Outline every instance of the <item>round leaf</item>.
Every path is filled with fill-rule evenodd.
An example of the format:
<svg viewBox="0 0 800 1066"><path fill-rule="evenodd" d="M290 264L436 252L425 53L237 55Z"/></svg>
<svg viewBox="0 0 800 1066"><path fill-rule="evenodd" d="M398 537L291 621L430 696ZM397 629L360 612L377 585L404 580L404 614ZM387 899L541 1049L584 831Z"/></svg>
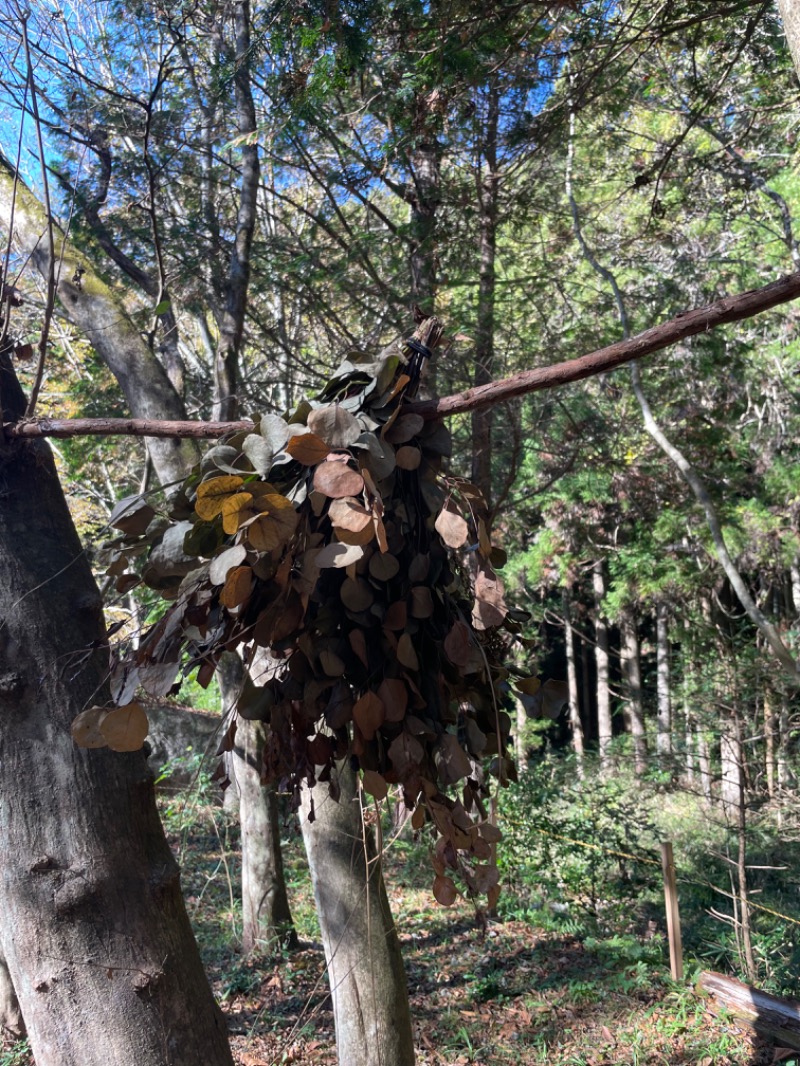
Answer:
<svg viewBox="0 0 800 1066"><path fill-rule="evenodd" d="M348 566L362 558L364 554L363 547L356 545L349 545L332 542L323 547L316 556L315 563L318 568L323 569L332 567L343 568Z"/></svg>
<svg viewBox="0 0 800 1066"><path fill-rule="evenodd" d="M400 469L409 470L415 470L419 468L422 460L422 454L419 448L412 446L403 446L396 451L396 464Z"/></svg>
<svg viewBox="0 0 800 1066"><path fill-rule="evenodd" d="M338 498L358 495L364 489L364 482L361 474L340 462L325 462L316 467L313 481L314 489L331 498Z"/></svg>
<svg viewBox="0 0 800 1066"><path fill-rule="evenodd" d="M361 505L352 497L344 497L332 500L328 512L330 520L337 530L342 529L357 533L361 531L372 522L372 514Z"/></svg>
<svg viewBox="0 0 800 1066"><path fill-rule="evenodd" d="M310 429L332 448L346 448L353 444L362 433L363 428L359 421L348 411L338 403L313 410L308 415L307 423Z"/></svg>
<svg viewBox="0 0 800 1066"><path fill-rule="evenodd" d="M73 721L71 727L71 732L74 742L80 747L87 749L96 749L108 746L108 742L100 730L101 723L109 711L109 707L93 706L81 712Z"/></svg>
<svg viewBox="0 0 800 1066"><path fill-rule="evenodd" d="M385 720L385 709L382 701L374 692L368 691L353 705L352 714L353 719L363 735L365 740L371 740Z"/></svg>
<svg viewBox="0 0 800 1066"><path fill-rule="evenodd" d="M231 569L240 565L244 562L247 553L243 544L237 544L227 549L213 559L209 568L209 579L213 585L223 585L228 573Z"/></svg>
<svg viewBox="0 0 800 1066"><path fill-rule="evenodd" d="M447 546L456 549L461 548L468 539L468 524L462 516L451 510L445 509L440 512L435 522L435 528Z"/></svg>
<svg viewBox="0 0 800 1066"><path fill-rule="evenodd" d="M375 771L369 770L363 772L362 784L365 791L374 797L378 801L385 799L388 793L388 786L385 780L380 774Z"/></svg>
<svg viewBox="0 0 800 1066"><path fill-rule="evenodd" d="M458 897L458 893L454 882L450 877L437 875L434 879L432 892L434 896L439 904L443 906L449 906L453 905Z"/></svg>
<svg viewBox="0 0 800 1066"><path fill-rule="evenodd" d="M286 447L287 452L302 465L309 466L314 466L323 461L330 452L329 446L314 432L306 434L292 436Z"/></svg>
<svg viewBox="0 0 800 1066"><path fill-rule="evenodd" d="M228 574L219 600L226 608L233 609L240 606L249 598L253 583L253 573L251 568L247 566L239 566L232 569Z"/></svg>
<svg viewBox="0 0 800 1066"><path fill-rule="evenodd" d="M107 712L100 724L100 731L111 750L119 752L131 752L141 749L149 729L149 724L147 716L140 704L134 702L124 706L115 708Z"/></svg>

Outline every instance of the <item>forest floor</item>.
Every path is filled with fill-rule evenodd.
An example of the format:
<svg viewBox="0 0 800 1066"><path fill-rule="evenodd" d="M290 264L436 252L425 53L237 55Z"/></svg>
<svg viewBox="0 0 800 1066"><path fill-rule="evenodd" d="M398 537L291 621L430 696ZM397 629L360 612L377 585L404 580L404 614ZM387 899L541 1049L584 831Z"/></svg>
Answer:
<svg viewBox="0 0 800 1066"><path fill-rule="evenodd" d="M466 901L446 910L433 901L424 849L401 837L387 852L386 879L407 966L419 1066L610 1066L617 1063L627 1066L763 1066L800 1064L797 1054L760 1043L730 1018L715 1016L693 991L690 980L680 986L670 981L663 940L654 922L645 923L641 935L586 934L586 925L544 908L538 913L516 906L512 893L505 897L498 919L482 929ZM276 957L256 954L244 959L238 948L238 826L212 803L177 798L164 804L163 814L171 842L182 863L186 899L214 991L226 1012L236 1066L275 1066L297 1062L307 1066L334 1066L336 1061L332 1014L311 890L298 838L286 830L287 883L302 949ZM0 1049L0 1066L33 1066L33 1060L22 1045Z"/></svg>
<svg viewBox="0 0 800 1066"><path fill-rule="evenodd" d="M585 935L585 925L546 909L538 915L515 907L513 896L506 897L499 919L482 928L468 902L446 909L435 904L430 887L432 877L423 848L402 837L386 853L386 881L405 956L419 1066L511 1066L515 1064L558 1066L656 1066L765 1066L779 1062L798 1064L800 1058L762 1043L729 1018L715 1016L687 981L681 987L670 981L665 945L653 922L644 923L643 935ZM336 1063L333 1021L311 891L299 840L290 836L285 845L289 894L303 949L281 956L244 959L234 949L238 913L236 825L222 824L221 812L206 808L204 819L193 820L173 844L183 857L188 903L216 993L226 1010L237 1066L269 1066L284 1063L324 1066ZM221 844L231 849L223 862Z"/></svg>

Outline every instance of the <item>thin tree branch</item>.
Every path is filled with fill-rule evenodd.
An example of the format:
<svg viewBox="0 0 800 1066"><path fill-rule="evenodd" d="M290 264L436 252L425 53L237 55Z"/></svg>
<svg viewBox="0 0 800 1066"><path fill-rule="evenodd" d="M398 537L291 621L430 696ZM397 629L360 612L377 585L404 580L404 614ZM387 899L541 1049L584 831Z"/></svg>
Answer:
<svg viewBox="0 0 800 1066"><path fill-rule="evenodd" d="M41 332L38 346L39 352L33 383L26 411L26 417L33 417L43 379L49 334L55 304L56 282L56 268L53 218L50 199L48 176L39 114L31 52L27 27L28 13L21 16L22 35L27 67L27 78L31 101L43 187L43 198L47 224L48 264L46 280L46 299Z"/></svg>
<svg viewBox="0 0 800 1066"><path fill-rule="evenodd" d="M429 420L474 410L529 393L557 387L613 370L620 366L664 349L682 340L724 325L744 320L800 297L800 271L786 276L761 288L730 296L703 307L679 314L674 318L634 336L575 359L519 373L511 377L436 400L424 401L406 405L405 412L418 414ZM106 419L45 419L24 421L5 427L8 437L69 437L85 435L122 435L172 437L216 438L231 432L253 428L253 423L246 420L231 422L167 421L110 418Z"/></svg>

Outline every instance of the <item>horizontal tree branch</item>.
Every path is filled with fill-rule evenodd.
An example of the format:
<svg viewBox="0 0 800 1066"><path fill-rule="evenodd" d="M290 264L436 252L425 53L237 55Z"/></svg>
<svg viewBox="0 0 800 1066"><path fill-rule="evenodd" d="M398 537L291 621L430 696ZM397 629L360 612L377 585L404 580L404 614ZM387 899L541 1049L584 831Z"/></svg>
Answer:
<svg viewBox="0 0 800 1066"><path fill-rule="evenodd" d="M800 296L800 272L796 272L766 286L722 299L704 307L679 314L674 318L634 336L573 360L522 372L505 379L476 387L436 400L424 401L409 405L408 410L417 413L427 420L480 409L528 393L552 388L616 369L620 366L656 352L687 338L738 321L748 319Z"/></svg>
<svg viewBox="0 0 800 1066"><path fill-rule="evenodd" d="M634 336L573 360L522 372L505 379L469 389L437 400L422 401L407 405L406 410L417 413L427 420L480 409L528 393L556 387L613 370L620 366L663 349L680 341L727 324L748 319L800 296L800 271L758 289L727 297L701 308L679 314L674 318ZM6 437L70 437L84 435L123 435L161 437L217 438L231 432L254 429L254 424L248 420L231 422L169 421L109 418L105 419L45 419L27 420L3 426Z"/></svg>
<svg viewBox="0 0 800 1066"><path fill-rule="evenodd" d="M254 424L251 420L231 421L170 421L150 419L120 418L87 418L61 419L44 418L19 421L14 424L4 424L6 438L20 438L43 437L66 438L87 435L102 436L125 435L142 437L215 439L232 432L254 430Z"/></svg>

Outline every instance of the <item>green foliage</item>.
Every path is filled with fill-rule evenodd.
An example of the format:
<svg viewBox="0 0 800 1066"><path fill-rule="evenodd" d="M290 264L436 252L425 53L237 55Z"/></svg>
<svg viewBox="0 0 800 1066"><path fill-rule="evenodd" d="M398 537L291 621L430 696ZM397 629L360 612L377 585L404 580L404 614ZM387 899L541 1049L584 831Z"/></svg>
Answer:
<svg viewBox="0 0 800 1066"><path fill-rule="evenodd" d="M520 776L519 781L502 794L502 821L505 836L499 863L516 897L529 893L529 907L579 908L605 928L619 929L633 916L632 905L637 905L643 889L653 877L640 859L654 855L658 832L649 815L634 798L626 780L616 777L605 780L592 773L581 782L572 759L554 760L544 758Z"/></svg>
<svg viewBox="0 0 800 1066"><path fill-rule="evenodd" d="M6 1050L0 1050L0 1066L28 1066L32 1062L29 1043L27 1039L15 1043Z"/></svg>

